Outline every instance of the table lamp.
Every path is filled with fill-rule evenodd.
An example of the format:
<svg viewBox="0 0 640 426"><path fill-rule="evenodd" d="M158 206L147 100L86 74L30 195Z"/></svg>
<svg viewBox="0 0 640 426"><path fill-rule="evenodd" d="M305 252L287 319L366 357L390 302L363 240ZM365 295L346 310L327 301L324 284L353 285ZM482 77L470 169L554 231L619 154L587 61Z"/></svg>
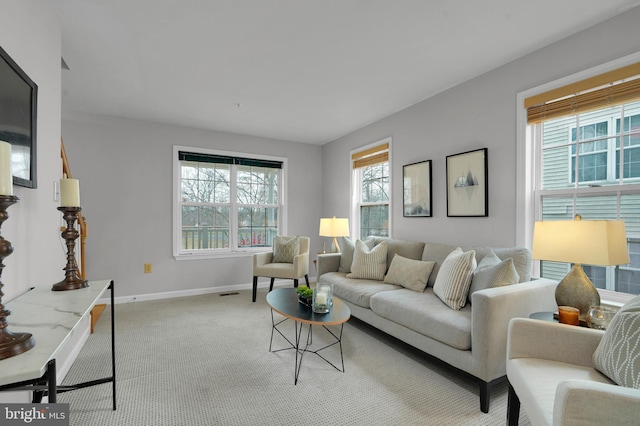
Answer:
<svg viewBox="0 0 640 426"><path fill-rule="evenodd" d="M558 306L570 306L580 309L580 319L584 319L591 305L600 305L600 297L598 291L582 269L582 264L608 266L626 264L630 262L628 251L626 234L624 222L620 220L581 220L580 215L576 215L575 220L561 221L544 221L535 223L533 241L532 258L549 261L573 263L572 269L557 286L555 295Z"/></svg>
<svg viewBox="0 0 640 426"><path fill-rule="evenodd" d="M335 216L332 218L321 218L320 223L319 231L319 235L323 237L333 237L333 246L335 246L336 252L340 252L340 248L336 237L345 237L350 235L348 219L346 218L336 218Z"/></svg>

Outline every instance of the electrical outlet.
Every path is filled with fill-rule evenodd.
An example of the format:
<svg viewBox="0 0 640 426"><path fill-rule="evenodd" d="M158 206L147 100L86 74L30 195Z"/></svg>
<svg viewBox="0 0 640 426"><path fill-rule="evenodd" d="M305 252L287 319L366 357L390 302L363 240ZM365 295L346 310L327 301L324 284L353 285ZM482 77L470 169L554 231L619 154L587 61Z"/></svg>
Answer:
<svg viewBox="0 0 640 426"><path fill-rule="evenodd" d="M152 264L148 263L145 263L144 266L144 273L152 273Z"/></svg>

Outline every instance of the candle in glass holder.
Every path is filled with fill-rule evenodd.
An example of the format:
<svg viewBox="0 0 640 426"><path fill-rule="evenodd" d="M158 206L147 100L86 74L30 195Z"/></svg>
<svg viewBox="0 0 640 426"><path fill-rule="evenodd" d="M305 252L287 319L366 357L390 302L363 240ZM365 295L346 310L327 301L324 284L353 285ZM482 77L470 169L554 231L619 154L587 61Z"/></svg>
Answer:
<svg viewBox="0 0 640 426"><path fill-rule="evenodd" d="M576 308L568 306L559 306L558 318L560 323L572 325L579 325L579 315L580 311Z"/></svg>
<svg viewBox="0 0 640 426"><path fill-rule="evenodd" d="M322 305L326 305L327 301L327 293L325 292L321 292L323 293L317 293L316 298L316 303Z"/></svg>

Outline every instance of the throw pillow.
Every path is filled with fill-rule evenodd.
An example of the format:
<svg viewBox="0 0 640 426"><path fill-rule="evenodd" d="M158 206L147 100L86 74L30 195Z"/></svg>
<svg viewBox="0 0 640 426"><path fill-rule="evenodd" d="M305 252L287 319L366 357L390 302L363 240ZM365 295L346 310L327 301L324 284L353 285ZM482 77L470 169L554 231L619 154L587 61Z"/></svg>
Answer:
<svg viewBox="0 0 640 426"><path fill-rule="evenodd" d="M353 256L353 263L351 267L351 272L345 276L348 278L352 278L378 280L383 281L386 269L387 247L387 243L383 242L370 249L364 242L357 239Z"/></svg>
<svg viewBox="0 0 640 426"><path fill-rule="evenodd" d="M273 244L273 258L272 263L293 263L294 257L298 255L300 251L300 245L298 237L291 237L275 236Z"/></svg>
<svg viewBox="0 0 640 426"><path fill-rule="evenodd" d="M471 296L474 292L485 289L509 285L519 282L520 278L512 258L508 258L502 261L499 258L494 252L491 252L479 262L476 271L474 272L469 292L469 301L471 301Z"/></svg>
<svg viewBox="0 0 640 426"><path fill-rule="evenodd" d="M344 236L342 240L341 253L341 257L338 272L349 273L351 272L351 266L353 262L353 256L355 248L355 241L345 237ZM374 240L368 237L364 242L367 246L370 249L374 247Z"/></svg>
<svg viewBox="0 0 640 426"><path fill-rule="evenodd" d="M631 388L640 389L640 346L637 342L640 342L640 296L637 296L622 307L614 316L609 326L606 330L593 356L594 367L619 385Z"/></svg>
<svg viewBox="0 0 640 426"><path fill-rule="evenodd" d="M440 268L434 284L433 291L443 302L453 309L458 310L464 307L467 301L467 296L473 273L477 266L475 255L475 251L471 250L467 252L463 252L461 248L458 247L445 258Z"/></svg>
<svg viewBox="0 0 640 426"><path fill-rule="evenodd" d="M392 260L387 274L384 278L385 283L400 285L406 288L423 293L427 285L427 281L436 262L428 262L411 259L395 254Z"/></svg>

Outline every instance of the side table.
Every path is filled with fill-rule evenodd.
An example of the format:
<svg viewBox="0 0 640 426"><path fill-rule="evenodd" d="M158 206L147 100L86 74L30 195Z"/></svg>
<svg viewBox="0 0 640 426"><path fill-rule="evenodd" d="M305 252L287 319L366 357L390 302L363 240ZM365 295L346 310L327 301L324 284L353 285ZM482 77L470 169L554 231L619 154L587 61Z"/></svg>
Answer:
<svg viewBox="0 0 640 426"><path fill-rule="evenodd" d="M557 312L544 311L542 312L535 312L530 314L528 318L551 322L559 323L557 316ZM588 328L587 323L583 320L579 320L579 326L582 327Z"/></svg>

